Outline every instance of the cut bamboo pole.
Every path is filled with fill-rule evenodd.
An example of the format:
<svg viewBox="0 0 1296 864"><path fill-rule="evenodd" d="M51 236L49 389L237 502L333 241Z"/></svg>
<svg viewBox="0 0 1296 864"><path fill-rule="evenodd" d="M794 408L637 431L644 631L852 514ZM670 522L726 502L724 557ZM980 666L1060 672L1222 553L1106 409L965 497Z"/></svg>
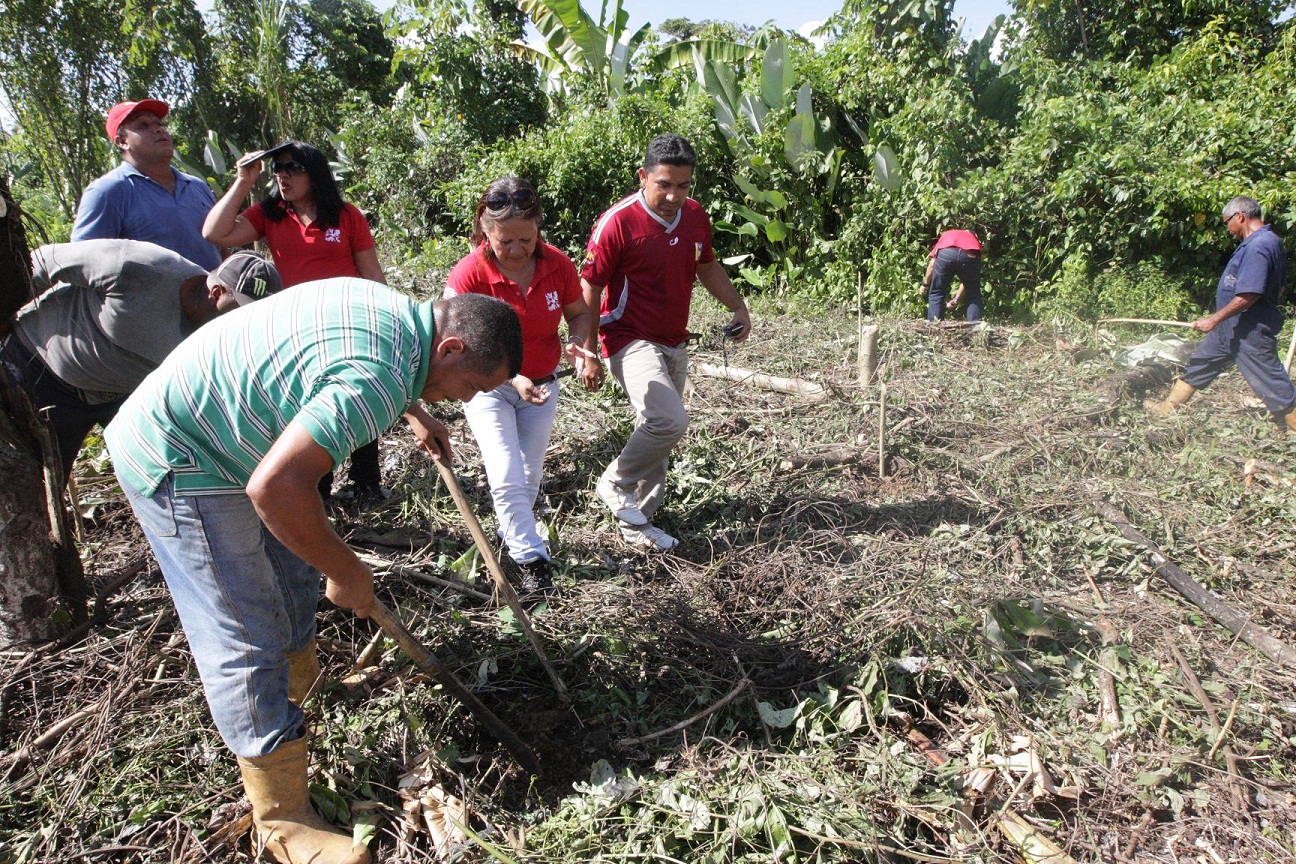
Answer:
<svg viewBox="0 0 1296 864"><path fill-rule="evenodd" d="M870 387L875 378L877 369L877 358L876 353L879 329L878 325L861 326L859 331L858 370L859 387L864 388Z"/></svg>
<svg viewBox="0 0 1296 864"><path fill-rule="evenodd" d="M759 388L797 395L815 402L827 400L827 390L822 385L800 379L771 376L738 367L728 366L723 367L705 363L699 363L695 365L696 374L748 384Z"/></svg>
<svg viewBox="0 0 1296 864"><path fill-rule="evenodd" d="M570 701L565 685L550 662L513 587L508 581L494 553L492 544L482 528L461 488L453 471L444 459L435 459L434 462L454 500L482 557L494 579L497 590L513 613L516 622L525 635L554 685L559 697L565 702Z"/></svg>
<svg viewBox="0 0 1296 864"><path fill-rule="evenodd" d="M1133 527L1117 509L1105 501L1095 501L1094 506L1099 515L1111 522L1125 538L1146 548L1150 554L1158 575L1213 619L1274 661L1289 668L1296 669L1296 650L1257 625L1253 624L1243 615L1226 603L1215 597L1167 558L1155 544Z"/></svg>
<svg viewBox="0 0 1296 864"><path fill-rule="evenodd" d="M886 403L887 389L884 383L879 386L879 419L878 442L878 470L880 479L885 479L887 475L886 454Z"/></svg>
<svg viewBox="0 0 1296 864"><path fill-rule="evenodd" d="M1286 356L1285 361L1285 368L1289 376L1291 375L1294 357L1296 357L1296 327L1294 327L1292 336Z"/></svg>

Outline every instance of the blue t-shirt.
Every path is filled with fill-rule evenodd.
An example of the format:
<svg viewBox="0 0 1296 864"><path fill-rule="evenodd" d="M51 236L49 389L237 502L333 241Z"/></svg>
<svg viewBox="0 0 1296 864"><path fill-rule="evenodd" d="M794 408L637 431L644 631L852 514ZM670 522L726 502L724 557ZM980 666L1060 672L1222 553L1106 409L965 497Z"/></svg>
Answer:
<svg viewBox="0 0 1296 864"><path fill-rule="evenodd" d="M124 162L116 168L92 182L83 192L71 237L72 241L95 239L127 239L150 242L176 253L210 272L221 263L220 249L202 238L202 226L215 201L212 191L203 180L171 168L176 181L174 194L143 174L132 164Z"/></svg>
<svg viewBox="0 0 1296 864"><path fill-rule="evenodd" d="M1222 309L1236 296L1242 294L1260 294L1260 299L1240 315L1230 320L1241 326L1242 322L1266 324L1276 329L1282 328L1282 317L1278 305L1281 291L1287 280L1287 264L1285 251L1280 239L1269 226L1265 225L1249 234L1233 253L1217 285L1216 309Z"/></svg>

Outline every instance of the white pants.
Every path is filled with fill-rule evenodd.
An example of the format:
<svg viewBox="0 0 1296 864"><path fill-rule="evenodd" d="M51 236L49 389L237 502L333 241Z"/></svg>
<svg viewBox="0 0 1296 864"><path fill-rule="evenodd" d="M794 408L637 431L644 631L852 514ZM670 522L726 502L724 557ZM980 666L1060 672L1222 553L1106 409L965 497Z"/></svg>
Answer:
<svg viewBox="0 0 1296 864"><path fill-rule="evenodd" d="M604 476L623 490L633 494L643 515L649 519L663 502L669 454L687 431L689 416L683 402L682 394L686 383L688 358L687 343L677 347L669 347L642 340L635 340L609 358L609 369L625 390L635 412L635 428L620 454L605 470Z"/></svg>
<svg viewBox="0 0 1296 864"><path fill-rule="evenodd" d="M500 534L512 559L519 564L549 558L546 546L537 529L534 508L542 484L544 459L554 424L559 394L558 381L547 383L551 395L542 406L524 401L509 381L489 392L480 393L464 406L466 418L478 443L491 492Z"/></svg>

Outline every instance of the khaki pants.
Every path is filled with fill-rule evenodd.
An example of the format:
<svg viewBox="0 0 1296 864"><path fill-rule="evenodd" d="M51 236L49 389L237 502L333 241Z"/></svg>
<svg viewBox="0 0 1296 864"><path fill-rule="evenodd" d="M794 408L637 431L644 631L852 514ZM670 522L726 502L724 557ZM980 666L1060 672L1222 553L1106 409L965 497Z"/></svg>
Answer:
<svg viewBox="0 0 1296 864"><path fill-rule="evenodd" d="M625 390L635 411L635 428L620 454L606 469L603 476L622 489L634 495L644 516L650 519L663 500L669 454L688 429L689 417L681 398L687 377L687 343L672 348L641 340L636 340L608 359L611 372Z"/></svg>

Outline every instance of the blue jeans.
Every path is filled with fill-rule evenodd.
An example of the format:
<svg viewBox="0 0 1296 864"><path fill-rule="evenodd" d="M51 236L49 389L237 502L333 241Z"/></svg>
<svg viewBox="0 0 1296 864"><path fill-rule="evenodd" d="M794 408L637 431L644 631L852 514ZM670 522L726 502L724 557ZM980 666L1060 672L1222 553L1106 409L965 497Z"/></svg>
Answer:
<svg viewBox="0 0 1296 864"><path fill-rule="evenodd" d="M169 476L152 496L144 496L121 484L160 565L190 645L216 727L228 747L240 757L261 757L304 734L302 711L288 700L289 670L286 654L305 647L314 636L321 576L287 549L263 526L246 494L176 495Z"/></svg>
<svg viewBox="0 0 1296 864"><path fill-rule="evenodd" d="M979 321L982 313L981 274L981 257L955 247L948 247L937 251L928 297L928 321L944 320L946 298L953 280L956 276L963 283L968 321Z"/></svg>
<svg viewBox="0 0 1296 864"><path fill-rule="evenodd" d="M536 405L523 399L509 381L491 391L480 393L464 405L465 415L479 447L490 487L500 534L512 559L519 564L550 558L545 542L538 531L533 509L542 485L544 460L555 421L559 393L558 381L545 384L551 394L544 404Z"/></svg>

